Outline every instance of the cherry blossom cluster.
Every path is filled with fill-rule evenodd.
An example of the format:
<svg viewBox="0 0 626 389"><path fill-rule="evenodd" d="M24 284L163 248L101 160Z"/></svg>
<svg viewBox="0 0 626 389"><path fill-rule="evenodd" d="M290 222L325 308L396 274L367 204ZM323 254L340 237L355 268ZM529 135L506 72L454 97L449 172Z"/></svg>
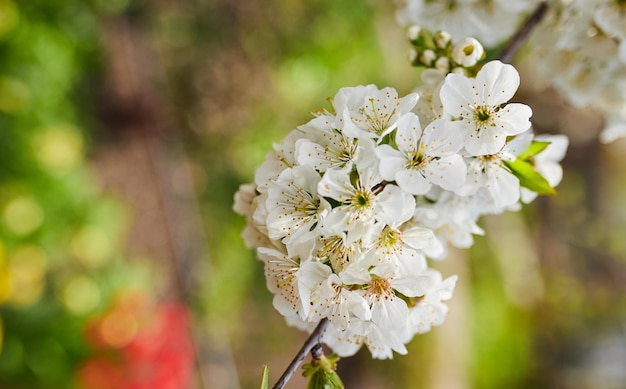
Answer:
<svg viewBox="0 0 626 389"><path fill-rule="evenodd" d="M600 136L601 141L610 142L617 138L626 136L626 2L619 0L569 0L553 2L551 10L543 22L536 30L530 42L532 62L536 64L538 72L553 84L570 103L577 107L593 107L607 116L607 124Z"/></svg>
<svg viewBox="0 0 626 389"><path fill-rule="evenodd" d="M471 246L474 234L483 233L476 223L480 215L518 208L520 198L530 200L536 192L545 193L560 180L559 161L566 146L559 137L536 142L530 129L531 110L527 105L509 102L519 85L519 75L513 66L494 61L485 65L473 79L462 74L447 74L431 69L424 72L425 84L419 91L400 98L393 88L379 89L373 85L341 88L332 101L332 109L323 111L307 123L294 130L266 156L265 162L256 170L254 183L242 185L235 197L234 210L248 218L243 236L248 246L255 248L264 265L268 289L274 294L273 305L291 325L311 330L325 317L331 322L322 340L341 356L350 356L365 344L375 358L391 358L394 352L406 354L405 344L415 335L443 322L448 309L444 302L451 297L457 276L445 278L437 271L428 267L427 258L443 259L450 245L462 248Z"/></svg>
<svg viewBox="0 0 626 389"><path fill-rule="evenodd" d="M531 36L526 54L538 73L562 93L569 103L577 107L592 107L605 116L606 124L600 136L600 140L607 143L626 136L626 2L622 0L556 0L548 3L548 12ZM397 18L400 24L407 27L409 31L416 30L416 26L433 31L444 29L454 36L475 36L487 48L493 48L511 38L515 30L519 28L522 19L538 6L539 0L495 0L491 1L471 0L398 0ZM429 67L428 60L433 57L427 52L411 58L413 64Z"/></svg>
<svg viewBox="0 0 626 389"><path fill-rule="evenodd" d="M456 37L471 36L476 37L486 48L493 48L513 35L524 16L534 9L540 0L494 0L490 1L478 0L398 0L397 18L401 25L406 26L417 25L432 31L445 30Z"/></svg>

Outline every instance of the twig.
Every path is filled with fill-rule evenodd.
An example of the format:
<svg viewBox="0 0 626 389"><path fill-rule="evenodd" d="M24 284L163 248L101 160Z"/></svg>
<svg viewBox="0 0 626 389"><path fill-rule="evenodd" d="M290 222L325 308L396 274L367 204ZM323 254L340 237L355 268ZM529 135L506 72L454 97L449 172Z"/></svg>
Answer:
<svg viewBox="0 0 626 389"><path fill-rule="evenodd" d="M542 1L528 18L524 24L506 44L498 57L503 63L509 63L521 48L534 28L538 25L545 15L548 9L548 1Z"/></svg>
<svg viewBox="0 0 626 389"><path fill-rule="evenodd" d="M313 332L311 334L278 381L274 386L273 389L281 389L283 388L307 355L314 349L320 346L322 336L326 329L329 323L327 319L323 318Z"/></svg>

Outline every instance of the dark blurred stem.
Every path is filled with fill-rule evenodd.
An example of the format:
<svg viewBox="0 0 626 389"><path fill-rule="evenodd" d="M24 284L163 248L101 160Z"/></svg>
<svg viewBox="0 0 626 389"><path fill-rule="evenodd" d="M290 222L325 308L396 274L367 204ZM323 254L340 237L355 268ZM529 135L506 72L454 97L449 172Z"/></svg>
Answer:
<svg viewBox="0 0 626 389"><path fill-rule="evenodd" d="M528 18L522 26L506 44L498 57L503 63L509 63L521 48L534 28L538 25L545 15L549 7L547 1L542 1Z"/></svg>
<svg viewBox="0 0 626 389"><path fill-rule="evenodd" d="M329 323L327 319L323 318L313 332L311 334L278 381L274 386L273 389L282 389L293 375L306 356L308 354L314 350L319 350L321 346L321 339Z"/></svg>

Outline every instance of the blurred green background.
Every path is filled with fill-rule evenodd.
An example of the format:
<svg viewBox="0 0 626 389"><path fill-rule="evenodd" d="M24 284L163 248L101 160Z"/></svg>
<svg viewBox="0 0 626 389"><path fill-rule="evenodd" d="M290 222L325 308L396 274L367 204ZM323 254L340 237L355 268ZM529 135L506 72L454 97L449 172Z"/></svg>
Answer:
<svg viewBox="0 0 626 389"><path fill-rule="evenodd" d="M374 83L408 93L419 83L417 70L409 66L404 32L395 22L392 2L185 0L175 2L130 0L0 0L0 318L2 325L0 388L258 388L263 363L270 365L270 381L275 381L302 343L306 335L287 326L273 308L261 266L239 237L245 221L231 212L233 194L241 183L249 182L265 154L293 128L308 121L340 87ZM349 388L626 388L626 225L625 142L600 147L595 138L603 120L593 112L568 108L553 90L533 77L532 64L521 59L522 87L516 99L532 106L536 133L567 133L573 142L563 166L566 174L555 198L540 198L520 212L490 217L480 223L487 231L470 251L453 252L450 259L433 266L460 277L446 324L412 340L408 354L389 361L372 361L367 350L340 362L340 375ZM157 338L164 339L167 331L178 336L161 346L168 354L135 363L140 335L155 333L149 323L167 321ZM158 380L136 384L108 381L120 364L171 368ZM304 380L297 376L287 387L304 387ZM165 303L178 307L163 316ZM192 330L184 324L192 316Z"/></svg>

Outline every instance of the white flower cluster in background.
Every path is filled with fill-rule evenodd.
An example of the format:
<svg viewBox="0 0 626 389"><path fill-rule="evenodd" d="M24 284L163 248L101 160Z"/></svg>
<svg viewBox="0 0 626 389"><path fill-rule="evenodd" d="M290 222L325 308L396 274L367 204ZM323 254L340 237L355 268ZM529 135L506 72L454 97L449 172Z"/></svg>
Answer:
<svg viewBox="0 0 626 389"><path fill-rule="evenodd" d="M492 48L496 46L513 35L525 15L532 11L539 2L538 0L493 0L489 1L480 0L398 0L397 20L404 26L418 25L433 31L446 30L453 36L474 36L487 47Z"/></svg>
<svg viewBox="0 0 626 389"><path fill-rule="evenodd" d="M607 143L626 136L626 2L622 0L556 0L548 2L548 13L530 37L529 48L524 53L530 57L528 63L532 63L540 75L558 89L569 103L576 107L591 107L603 114L606 119L606 125L600 135L600 141ZM447 30L453 36L475 36L488 48L493 48L509 39L519 27L522 19L538 6L539 0L495 0L491 1L473 0L398 0L397 18L400 24L414 30L416 25L431 31ZM431 67L427 62L432 56L427 52L411 59L414 64Z"/></svg>
<svg viewBox="0 0 626 389"><path fill-rule="evenodd" d="M331 322L322 340L341 356L351 356L365 344L375 358L391 358L394 351L401 354L407 353L405 345L415 335L443 322L448 308L444 302L452 296L457 276L445 278L437 271L428 267L427 259L445 258L449 245L465 248L473 243L472 235L482 233L476 221L483 214L518 208L520 198L531 201L533 194L528 188L544 193L561 179L559 161L567 142L534 141L530 126L531 111L528 106L509 102L519 86L519 75L513 66L494 61L485 65L473 79L459 73L444 76L435 70L431 81L422 91L401 98L393 88L379 89L373 85L342 88L333 98L331 111L325 111L290 133L282 143L276 145L256 172L254 183L242 186L235 197L235 211L247 217L247 225L243 235L247 245L257 249L258 256L264 263L267 287L274 296L273 305L291 325L311 330L325 317Z"/></svg>
<svg viewBox="0 0 626 389"><path fill-rule="evenodd" d="M617 138L626 136L626 2L619 0L568 0L553 2L549 13L534 33L530 42L532 62L536 64L539 73L553 84L571 104L577 107L593 107L605 114L608 123L599 138L602 142L611 142Z"/></svg>

